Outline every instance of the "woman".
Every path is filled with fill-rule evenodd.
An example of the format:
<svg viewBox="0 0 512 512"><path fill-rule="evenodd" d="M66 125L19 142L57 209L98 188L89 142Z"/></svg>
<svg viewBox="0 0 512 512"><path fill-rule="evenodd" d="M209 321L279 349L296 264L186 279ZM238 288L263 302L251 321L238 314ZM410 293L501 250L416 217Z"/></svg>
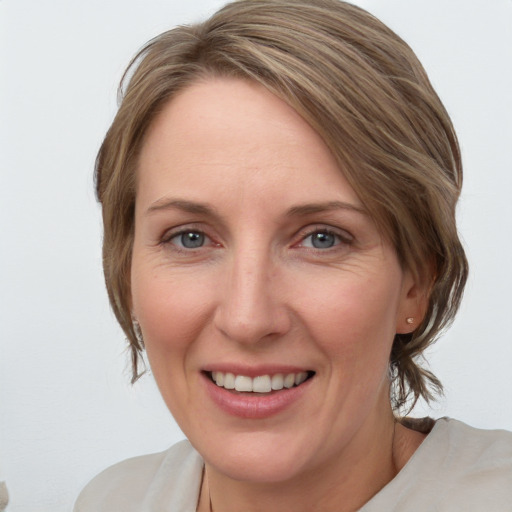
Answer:
<svg viewBox="0 0 512 512"><path fill-rule="evenodd" d="M506 510L512 497L512 436L506 433L478 431L453 420L413 422L399 416L420 397L430 399L442 388L436 377L417 364L417 359L451 321L459 305L467 275L467 264L455 227L455 208L462 181L459 147L449 118L412 51L401 39L365 11L337 0L297 1L250 0L229 4L202 25L177 28L154 39L139 53L128 70L123 101L97 158L97 192L103 208L105 277L113 309L131 344L134 380L143 348L167 406L190 441L178 444L165 453L128 460L101 473L80 495L75 510L269 511L278 510Z"/></svg>

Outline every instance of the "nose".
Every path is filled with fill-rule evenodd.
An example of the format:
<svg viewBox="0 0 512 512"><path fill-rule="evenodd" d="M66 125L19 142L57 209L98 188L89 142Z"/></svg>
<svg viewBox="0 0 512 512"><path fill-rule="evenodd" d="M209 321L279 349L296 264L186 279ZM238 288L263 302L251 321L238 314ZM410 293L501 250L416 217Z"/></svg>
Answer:
<svg viewBox="0 0 512 512"><path fill-rule="evenodd" d="M275 339L283 335L290 329L291 319L280 288L279 270L267 254L246 254L240 253L233 255L223 274L219 301L214 318L215 327L226 337L236 342L251 345L267 340Z"/></svg>

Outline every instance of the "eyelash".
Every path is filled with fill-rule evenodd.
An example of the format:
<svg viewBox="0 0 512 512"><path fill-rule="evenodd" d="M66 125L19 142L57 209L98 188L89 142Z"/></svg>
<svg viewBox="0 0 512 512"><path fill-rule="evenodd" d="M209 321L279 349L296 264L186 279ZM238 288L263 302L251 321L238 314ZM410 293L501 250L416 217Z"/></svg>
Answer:
<svg viewBox="0 0 512 512"><path fill-rule="evenodd" d="M294 244L293 247L303 247L312 251L325 252L331 250L335 250L340 245L349 246L353 244L353 238L347 231L343 234L338 231L324 227L316 227L313 229L309 229L305 232L299 234L300 240L298 244ZM190 252L205 248L205 242L210 241L208 245L221 246L214 242L203 230L191 228L183 228L178 231L171 232L162 238L161 245L173 245L175 250L179 252ZM303 244L306 240L314 235L333 236L335 240L332 246L321 248L313 246L313 240L310 247ZM184 247L182 238L180 246L172 241L187 234L190 235L195 235L203 238L203 243L197 247Z"/></svg>
<svg viewBox="0 0 512 512"><path fill-rule="evenodd" d="M204 244L198 247L187 248L182 245L180 246L172 241L188 234L198 235L202 237L205 241L207 240L213 243L212 239L202 230L198 229L190 228L183 228L178 231L171 232L165 235L161 242L162 245L173 245L177 251L182 252L190 252L195 250L204 248ZM218 243L213 245L219 245ZM183 242L183 240L180 241Z"/></svg>
<svg viewBox="0 0 512 512"><path fill-rule="evenodd" d="M336 230L324 227L315 227L314 229L310 229L300 237L300 241L298 245L314 251L325 252L331 250L336 250L337 247L341 245L351 245L353 242L353 238L348 232L344 232L343 234ZM335 241L333 246L321 248L315 247L310 247L304 246L304 242L309 238L313 237L315 235L324 235L335 237ZM313 240L311 242L313 245Z"/></svg>

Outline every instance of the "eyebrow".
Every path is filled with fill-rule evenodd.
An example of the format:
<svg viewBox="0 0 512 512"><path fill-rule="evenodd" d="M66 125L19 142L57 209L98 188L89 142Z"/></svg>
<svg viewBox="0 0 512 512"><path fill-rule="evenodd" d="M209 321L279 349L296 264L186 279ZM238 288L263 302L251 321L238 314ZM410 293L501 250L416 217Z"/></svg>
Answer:
<svg viewBox="0 0 512 512"><path fill-rule="evenodd" d="M317 203L298 205L290 208L287 212L287 216L303 216L336 210L347 210L362 214L367 216L368 212L364 208L353 204L341 201L330 201L323 203Z"/></svg>
<svg viewBox="0 0 512 512"><path fill-rule="evenodd" d="M151 205L146 211L147 215L155 212L175 209L184 211L188 213L220 218L220 216L213 207L205 203L200 203L181 199L167 198L162 198ZM285 215L288 217L299 216L305 216L313 214L338 210L347 210L362 214L367 216L367 211L362 207L349 203L341 201L327 201L329 202L310 203L294 206L288 209Z"/></svg>
<svg viewBox="0 0 512 512"><path fill-rule="evenodd" d="M146 214L173 209L181 210L189 213L201 215L205 215L218 216L214 208L206 204L180 199L165 198L158 200L154 203L146 210Z"/></svg>

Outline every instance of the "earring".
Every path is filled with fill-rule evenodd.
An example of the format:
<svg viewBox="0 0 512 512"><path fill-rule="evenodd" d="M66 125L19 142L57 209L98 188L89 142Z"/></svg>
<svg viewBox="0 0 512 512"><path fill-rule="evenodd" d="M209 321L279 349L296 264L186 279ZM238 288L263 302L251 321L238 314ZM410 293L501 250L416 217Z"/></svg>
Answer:
<svg viewBox="0 0 512 512"><path fill-rule="evenodd" d="M407 317L406 319L406 323L410 325L412 325L414 322L414 318L412 317Z"/></svg>

